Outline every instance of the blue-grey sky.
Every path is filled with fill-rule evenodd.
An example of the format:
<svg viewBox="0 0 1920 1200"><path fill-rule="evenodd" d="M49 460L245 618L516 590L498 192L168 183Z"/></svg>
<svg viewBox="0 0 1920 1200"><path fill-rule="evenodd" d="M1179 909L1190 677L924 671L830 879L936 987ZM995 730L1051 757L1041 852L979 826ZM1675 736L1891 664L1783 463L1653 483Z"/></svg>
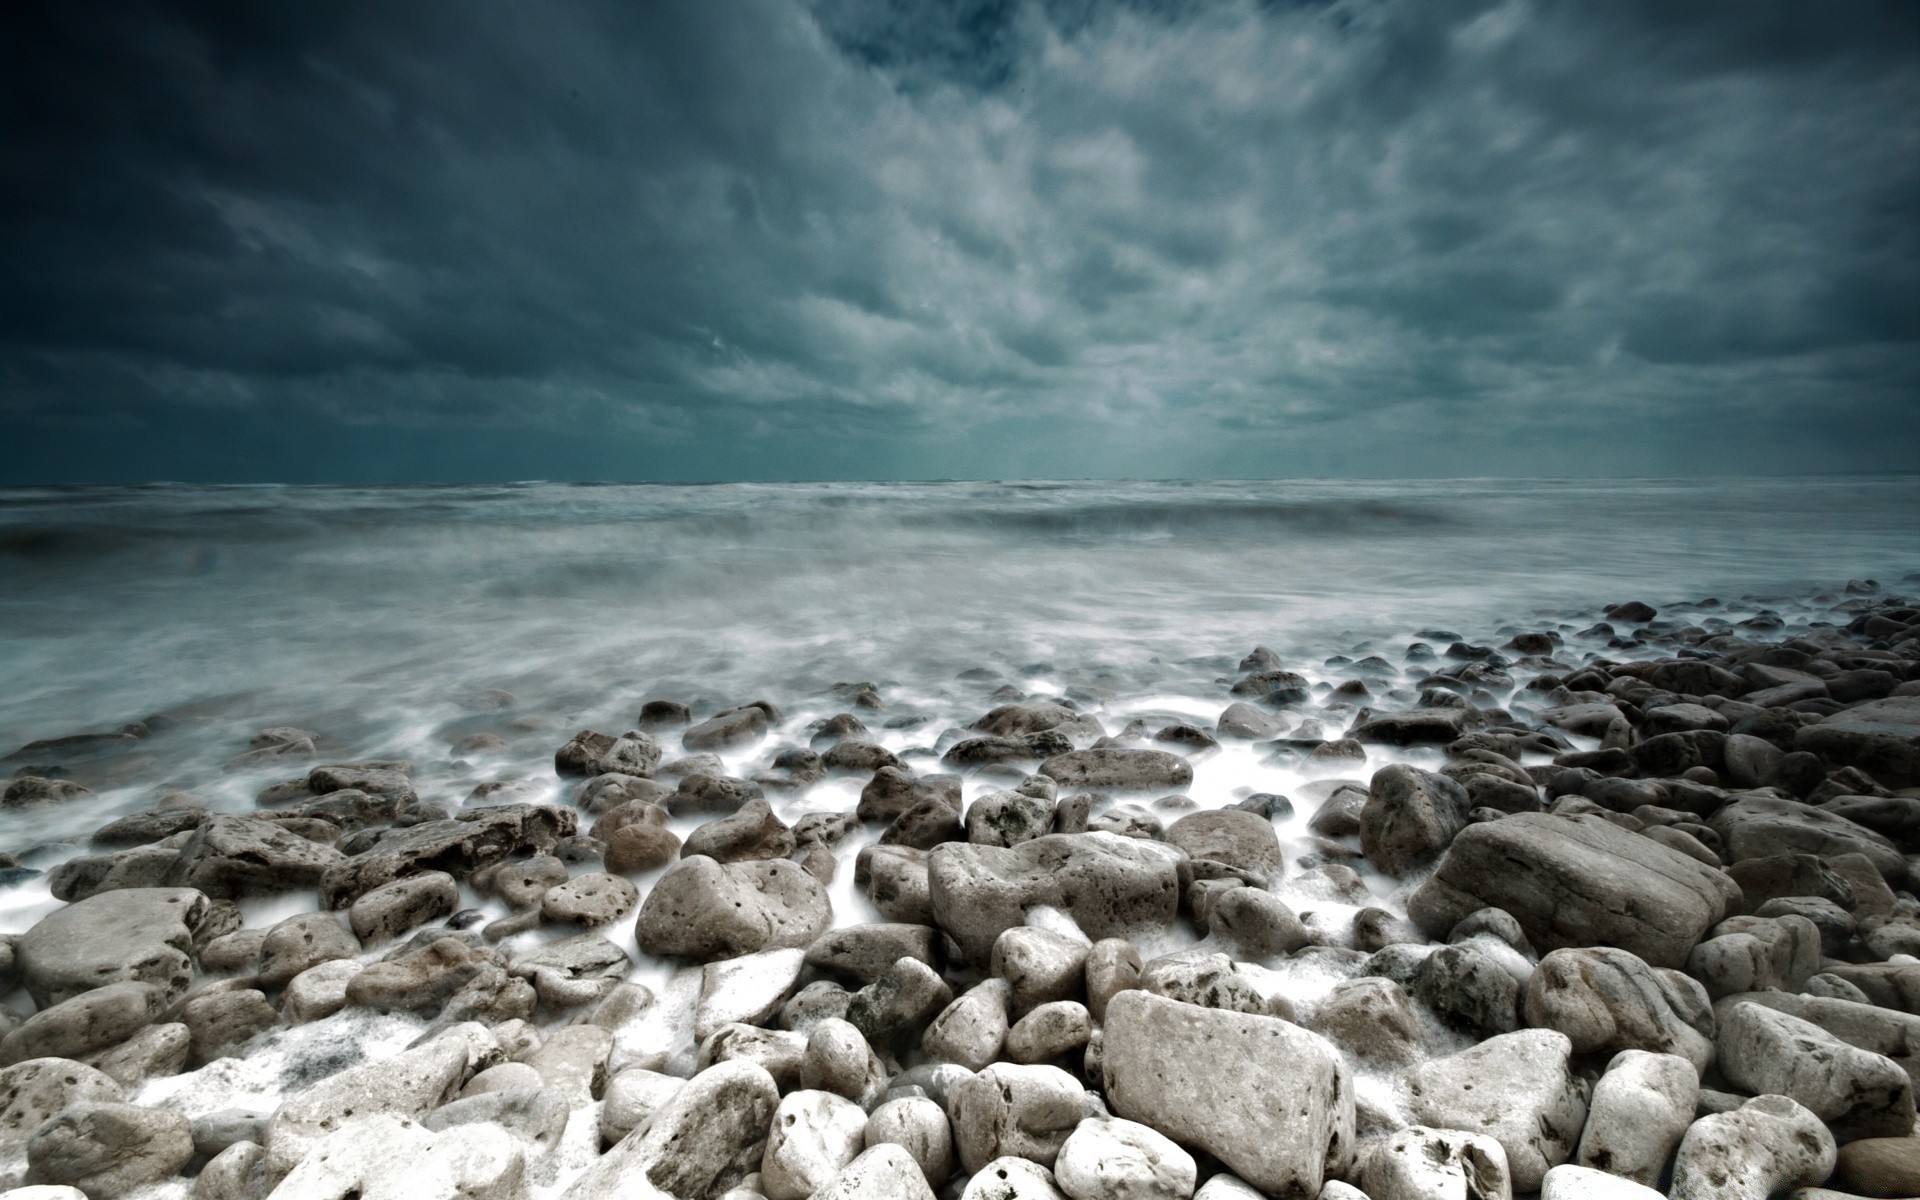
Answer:
<svg viewBox="0 0 1920 1200"><path fill-rule="evenodd" d="M1335 0L1331 3L1174 0L792 0L266 4L113 0L5 6L0 233L0 481L614 479L1097 476L1724 474L1913 469L1920 464L1920 5L1769 0Z"/></svg>

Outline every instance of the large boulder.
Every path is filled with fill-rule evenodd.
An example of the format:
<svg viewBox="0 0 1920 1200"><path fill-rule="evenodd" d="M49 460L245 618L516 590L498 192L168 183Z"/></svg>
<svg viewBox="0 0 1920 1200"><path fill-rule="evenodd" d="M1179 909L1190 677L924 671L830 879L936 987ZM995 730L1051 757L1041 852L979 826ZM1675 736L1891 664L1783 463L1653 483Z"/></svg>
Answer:
<svg viewBox="0 0 1920 1200"><path fill-rule="evenodd" d="M1793 1187L1818 1185L1832 1172L1837 1154L1833 1136L1816 1115L1789 1097L1770 1093L1750 1100L1737 1110L1708 1115L1694 1122L1682 1140L1674 1162L1670 1200L1767 1200Z"/></svg>
<svg viewBox="0 0 1920 1200"><path fill-rule="evenodd" d="M1792 1098L1826 1122L1840 1141L1866 1137L1906 1136L1912 1132L1915 1118L1914 1088L1908 1074L1889 1058L1848 1044L1819 1026L1779 1010L1742 999L1723 1005L1719 1011L1718 1066L1729 1081L1751 1094L1778 1094Z"/></svg>
<svg viewBox="0 0 1920 1200"><path fill-rule="evenodd" d="M1564 948L1547 954L1530 975L1526 990L1525 1011L1529 1025L1556 1030L1568 1036L1577 1055L1611 1055L1629 1050L1678 1055L1700 1072L1713 1060L1714 1018L1708 995L1698 982L1677 970L1652 967L1628 951L1608 947Z"/></svg>
<svg viewBox="0 0 1920 1200"><path fill-rule="evenodd" d="M1570 1068L1571 1044L1564 1035L1552 1030L1528 1029L1493 1037L1464 1051L1427 1062L1407 1074L1411 1113L1420 1124L1489 1135L1504 1147L1515 1193L1537 1191L1547 1170L1568 1160L1576 1147L1587 1112L1587 1084Z"/></svg>
<svg viewBox="0 0 1920 1200"><path fill-rule="evenodd" d="M126 980L79 994L42 1010L0 1038L0 1063L11 1064L38 1058L75 1059L120 1043L156 1020L167 1007L169 994L153 984Z"/></svg>
<svg viewBox="0 0 1920 1200"><path fill-rule="evenodd" d="M1873 1004L1831 997L1766 991L1726 997L1715 1007L1726 1007L1739 1002L1760 1004L1808 1021L1850 1045L1886 1057L1897 1064L1920 1086L1920 1016Z"/></svg>
<svg viewBox="0 0 1920 1200"><path fill-rule="evenodd" d="M80 1188L92 1200L112 1200L176 1174L193 1156L194 1149L188 1117L170 1107L150 1108L124 1103L84 1101L69 1106L36 1129L27 1144L28 1176L32 1183L68 1185Z"/></svg>
<svg viewBox="0 0 1920 1200"><path fill-rule="evenodd" d="M786 860L752 860L725 865L703 855L682 860L659 880L643 902L634 928L639 947L649 953L706 961L773 949L803 948L813 943L831 924L830 902L825 887L796 863Z"/></svg>
<svg viewBox="0 0 1920 1200"><path fill-rule="evenodd" d="M1484 907L1502 908L1518 920L1533 946L1539 950L1610 945L1625 949L1657 967L1679 967L1703 935L1741 902L1738 888L1724 873L1682 853L1595 816L1529 813L1469 826L1456 837L1431 877L1409 901L1409 916L1428 937L1442 938L1461 920Z"/></svg>
<svg viewBox="0 0 1920 1200"><path fill-rule="evenodd" d="M526 804L512 804L473 810L456 820L432 821L390 832L371 848L347 859L327 871L320 884L322 902L329 908L342 908L369 891L403 877L439 870L461 880L481 868L526 850L541 853L551 850L558 839L577 833L577 815L573 810Z"/></svg>
<svg viewBox="0 0 1920 1200"><path fill-rule="evenodd" d="M273 822L242 816L214 814L200 824L182 848L167 878L171 885L196 888L214 899L237 899L253 895L316 887L327 871L346 860L344 855L332 846L310 841Z"/></svg>
<svg viewBox="0 0 1920 1200"><path fill-rule="evenodd" d="M946 842L933 850L928 859L929 900L935 922L952 936L972 961L985 963L1000 932L1025 923L1027 910L1042 904L1066 910L1090 938L1098 939L1144 928L1168 928L1177 916L1179 900L1178 865L1185 855L1170 846L1101 833L1048 835L1008 847Z"/></svg>
<svg viewBox="0 0 1920 1200"><path fill-rule="evenodd" d="M1656 1184L1695 1115L1700 1092L1697 1067L1679 1056L1628 1049L1615 1056L1594 1088L1587 1118L1578 1146L1577 1163L1599 1169L1650 1187Z"/></svg>
<svg viewBox="0 0 1920 1200"><path fill-rule="evenodd" d="M1054 779L1063 786L1118 791L1148 791L1185 788L1193 781L1192 768L1182 756L1167 751L1121 746L1108 746L1057 754L1041 763L1039 772Z"/></svg>
<svg viewBox="0 0 1920 1200"><path fill-rule="evenodd" d="M1893 696L1861 704L1800 728L1794 738L1795 749L1811 752L1836 765L1859 767L1888 787L1899 788L1920 785L1920 696Z"/></svg>
<svg viewBox="0 0 1920 1200"><path fill-rule="evenodd" d="M70 1105L83 1102L120 1102L126 1099L122 1086L104 1073L80 1063L60 1058L43 1058L17 1063L0 1071L0 1153L14 1154L21 1150L39 1125Z"/></svg>
<svg viewBox="0 0 1920 1200"><path fill-rule="evenodd" d="M1719 835L1731 862L1803 852L1826 857L1863 853L1888 880L1905 881L1906 861L1896 846L1885 836L1827 810L1800 801L1750 794L1721 807L1707 821Z"/></svg>
<svg viewBox="0 0 1920 1200"><path fill-rule="evenodd" d="M1384 874L1399 876L1436 858L1466 825L1471 803L1466 789L1454 779L1401 764L1388 765L1373 774L1367 800L1359 815L1361 847L1369 862Z"/></svg>
<svg viewBox="0 0 1920 1200"><path fill-rule="evenodd" d="M193 979L192 951L214 913L207 896L191 888L135 888L104 892L59 909L38 921L16 944L16 960L27 990L38 1005L47 1007L94 988L125 981L155 984L171 997L184 992Z"/></svg>
<svg viewBox="0 0 1920 1200"><path fill-rule="evenodd" d="M1324 1181L1344 1176L1354 1151L1354 1103L1351 1076L1339 1052L1326 1040L1280 1018L1197 1007L1137 990L1119 992L1108 1005L1104 1030L1103 1070L1106 1095L1115 1114L1148 1125L1186 1146L1208 1151L1247 1181L1269 1194L1315 1196Z"/></svg>

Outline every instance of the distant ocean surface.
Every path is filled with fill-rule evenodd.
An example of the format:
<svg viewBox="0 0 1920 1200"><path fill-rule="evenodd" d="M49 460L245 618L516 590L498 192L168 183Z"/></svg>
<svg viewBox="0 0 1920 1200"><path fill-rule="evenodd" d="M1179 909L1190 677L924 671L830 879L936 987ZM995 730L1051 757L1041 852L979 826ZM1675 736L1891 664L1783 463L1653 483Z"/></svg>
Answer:
<svg viewBox="0 0 1920 1200"><path fill-rule="evenodd" d="M550 753L578 727L625 730L646 697L673 697L706 708L763 697L789 710L783 737L804 743L804 723L844 706L825 690L837 682L874 682L887 705L870 723L902 750L983 713L997 687L1055 695L1080 686L1113 699L1112 729L1130 713L1212 717L1226 702L1220 675L1257 643L1302 671L1364 643L1398 652L1414 633L1438 627L1472 637L1552 624L1629 597L1664 607L1710 595L1765 608L1769 598L1870 576L1892 583L1920 569L1920 478L1904 477L1748 481L1076 482L626 486L525 485L397 488L143 486L0 490L0 747L161 716L149 738L108 765L72 767L98 794L86 804L0 815L7 850L91 830L108 812L142 808L163 787L181 787L243 812L262 783L291 772L224 768L260 727L289 724L321 732L333 757L402 757L442 765L462 730L502 727L519 740L502 772L551 771ZM513 693L508 710L482 713L472 698L492 688ZM487 767L439 767L463 791Z"/></svg>

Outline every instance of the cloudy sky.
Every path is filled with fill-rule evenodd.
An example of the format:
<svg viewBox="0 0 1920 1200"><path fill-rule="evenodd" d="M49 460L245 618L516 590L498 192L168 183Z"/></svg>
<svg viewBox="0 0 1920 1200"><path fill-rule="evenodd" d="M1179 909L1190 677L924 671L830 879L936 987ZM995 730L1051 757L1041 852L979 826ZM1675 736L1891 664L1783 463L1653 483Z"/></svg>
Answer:
<svg viewBox="0 0 1920 1200"><path fill-rule="evenodd" d="M6 6L1 231L0 480L367 480L1145 476L1719 474L1915 469L1920 463L1920 5L1759 0L1337 0L1331 3L1109 0L792 0L258 4L113 2Z"/></svg>

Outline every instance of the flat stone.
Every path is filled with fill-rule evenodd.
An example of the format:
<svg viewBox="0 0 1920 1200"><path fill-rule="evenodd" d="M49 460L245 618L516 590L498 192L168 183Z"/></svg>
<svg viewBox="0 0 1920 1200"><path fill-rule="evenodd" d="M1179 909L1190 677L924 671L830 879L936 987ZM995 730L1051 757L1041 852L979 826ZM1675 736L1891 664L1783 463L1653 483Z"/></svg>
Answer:
<svg viewBox="0 0 1920 1200"><path fill-rule="evenodd" d="M1552 1030L1527 1029L1494 1037L1464 1051L1427 1062L1407 1073L1411 1113L1421 1124L1485 1134L1497 1140L1505 1150L1515 1193L1537 1191L1547 1170L1571 1158L1587 1114L1586 1085L1570 1069L1571 1044L1564 1035Z"/></svg>
<svg viewBox="0 0 1920 1200"><path fill-rule="evenodd" d="M703 856L683 860L657 882L641 906L635 929L636 942L646 952L705 961L772 949L807 947L825 931L832 920L826 889L798 865L786 860L759 860L725 865Z"/></svg>
<svg viewBox="0 0 1920 1200"><path fill-rule="evenodd" d="M321 899L326 908L342 908L374 889L404 877L437 870L462 879L482 867L503 860L520 851L548 852L560 838L577 833L577 815L573 810L539 805L513 804L472 810L457 820L432 821L390 832L371 848L329 869L321 881Z"/></svg>
<svg viewBox="0 0 1920 1200"><path fill-rule="evenodd" d="M1104 747L1057 754L1041 763L1039 772L1056 780L1064 787L1122 791L1143 791L1186 788L1192 781L1192 768L1180 755L1165 751L1125 747Z"/></svg>
<svg viewBox="0 0 1920 1200"><path fill-rule="evenodd" d="M1886 786L1896 788L1920 785L1920 696L1893 696L1860 704L1801 728L1795 735L1795 749L1815 753L1830 763L1861 768Z"/></svg>
<svg viewBox="0 0 1920 1200"><path fill-rule="evenodd" d="M1271 821L1256 814L1236 809L1196 810L1168 826L1166 841L1186 851L1192 859L1220 862L1264 879L1279 871L1282 864L1279 841Z"/></svg>
<svg viewBox="0 0 1920 1200"><path fill-rule="evenodd" d="M1025 923L1027 910L1043 904L1067 911L1087 936L1097 939L1145 929L1170 927L1177 915L1179 898L1178 866L1183 854L1170 847L1099 833L1043 836L1010 848L951 843L939 846L928 856L928 889L935 923L952 935L970 959L984 963L1001 931Z"/></svg>
<svg viewBox="0 0 1920 1200"><path fill-rule="evenodd" d="M328 870L346 861L345 856L334 847L313 842L271 822L243 816L211 814L190 835L169 875L168 884L196 888L214 899L232 899L315 887Z"/></svg>
<svg viewBox="0 0 1920 1200"><path fill-rule="evenodd" d="M28 992L39 1006L46 1007L91 989L122 981L152 983L171 997L183 993L192 981L191 950L210 917L210 902L202 893L190 888L142 888L105 892L54 911L34 925L16 944L16 958Z"/></svg>
<svg viewBox="0 0 1920 1200"><path fill-rule="evenodd" d="M28 1178L32 1183L69 1185L80 1188L92 1200L116 1200L142 1186L168 1178L183 1169L194 1155L189 1119L171 1108L151 1108L105 1101L79 1101L59 1112L36 1129L27 1143Z"/></svg>

